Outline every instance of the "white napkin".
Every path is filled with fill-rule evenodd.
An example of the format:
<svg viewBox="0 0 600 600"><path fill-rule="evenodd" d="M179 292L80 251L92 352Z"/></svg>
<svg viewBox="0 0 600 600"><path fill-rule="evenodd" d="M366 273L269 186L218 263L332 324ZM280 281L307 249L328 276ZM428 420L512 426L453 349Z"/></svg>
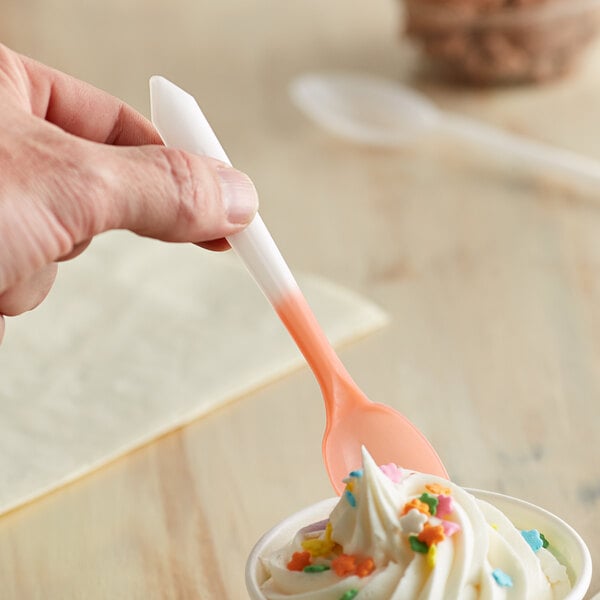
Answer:
<svg viewBox="0 0 600 600"><path fill-rule="evenodd" d="M98 237L82 257L61 266L60 276L48 299L35 311L14 319L8 319L4 344L0 348L0 513L8 511L236 398L303 364L303 360L270 306L233 253L215 254L187 245L167 245L118 231ZM320 279L305 277L298 280L331 341L336 345L380 327L387 321L383 311L361 298Z"/></svg>

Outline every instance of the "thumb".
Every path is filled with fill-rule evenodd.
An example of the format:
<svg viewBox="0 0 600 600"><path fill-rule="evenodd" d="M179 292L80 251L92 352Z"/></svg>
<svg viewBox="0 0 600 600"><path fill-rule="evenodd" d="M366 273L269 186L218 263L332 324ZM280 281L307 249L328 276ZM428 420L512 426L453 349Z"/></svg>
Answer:
<svg viewBox="0 0 600 600"><path fill-rule="evenodd" d="M219 161L156 145L132 147L119 147L83 142L87 146L82 163L83 173L78 168L79 186L66 185L62 190L76 189L76 193L57 198L52 207L58 220L69 229L74 244L78 243L109 229L128 229L141 235L174 242L201 242L223 238L241 230L253 219L258 207L258 198L253 183L245 174ZM91 153L88 145L94 146Z"/></svg>

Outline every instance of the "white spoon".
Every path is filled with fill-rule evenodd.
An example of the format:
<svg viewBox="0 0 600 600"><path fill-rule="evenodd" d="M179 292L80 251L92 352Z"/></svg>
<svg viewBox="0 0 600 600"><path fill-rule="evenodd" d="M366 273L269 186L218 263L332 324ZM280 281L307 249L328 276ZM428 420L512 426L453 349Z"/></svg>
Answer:
<svg viewBox="0 0 600 600"><path fill-rule="evenodd" d="M490 148L519 160L524 160L539 168L557 170L569 175L600 183L600 162L576 153L526 138L460 115L442 111L424 96L395 82L371 76L347 73L314 73L301 76L291 82L290 91L293 101L307 116L332 133L355 142L376 146L398 147L408 145L421 135L435 131L441 131Z"/></svg>

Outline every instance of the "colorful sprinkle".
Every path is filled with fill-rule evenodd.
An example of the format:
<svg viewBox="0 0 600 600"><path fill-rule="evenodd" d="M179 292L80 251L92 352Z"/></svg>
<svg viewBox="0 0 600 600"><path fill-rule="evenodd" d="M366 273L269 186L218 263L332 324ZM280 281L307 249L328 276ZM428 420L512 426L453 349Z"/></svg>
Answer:
<svg viewBox="0 0 600 600"><path fill-rule="evenodd" d="M446 520L442 520L441 524L444 530L444 532L447 537L450 537L459 531L460 531L461 527L459 524Z"/></svg>
<svg viewBox="0 0 600 600"><path fill-rule="evenodd" d="M312 564L314 565L309 565L304 568L302 572L311 573L318 573L330 570L330 566L323 564Z"/></svg>
<svg viewBox="0 0 600 600"><path fill-rule="evenodd" d="M358 595L359 591L359 590L353 588L353 589L348 590L338 599L341 600L352 600Z"/></svg>
<svg viewBox="0 0 600 600"><path fill-rule="evenodd" d="M311 554L306 551L304 552L294 552L291 559L287 564L287 569L291 571L303 571L311 562Z"/></svg>
<svg viewBox="0 0 600 600"><path fill-rule="evenodd" d="M335 544L331 539L307 539L302 542L302 546L304 550L310 553L313 558L318 557L325 556L329 554L333 551Z"/></svg>
<svg viewBox="0 0 600 600"><path fill-rule="evenodd" d="M427 564L430 568L434 568L436 564L437 554L437 546L434 545L429 547L427 554Z"/></svg>
<svg viewBox="0 0 600 600"><path fill-rule="evenodd" d="M356 557L351 555L341 554L332 561L331 566L332 568L339 577L343 577L354 574L356 570Z"/></svg>
<svg viewBox="0 0 600 600"><path fill-rule="evenodd" d="M394 483L398 483L402 480L403 474L403 470L393 463L388 463L380 466L381 471Z"/></svg>
<svg viewBox="0 0 600 600"><path fill-rule="evenodd" d="M436 515L438 503L439 503L438 498L427 493L423 493L420 497L419 500L427 505L428 505L430 514L434 517Z"/></svg>
<svg viewBox="0 0 600 600"><path fill-rule="evenodd" d="M413 536L409 536L409 541L411 549L416 552L424 554L427 554L429 549L427 545L419 540L416 535L411 535Z"/></svg>
<svg viewBox="0 0 600 600"><path fill-rule="evenodd" d="M451 489L440 484L436 482L434 483L426 484L425 487L428 491L434 494L441 495L439 494L448 495L452 493Z"/></svg>
<svg viewBox="0 0 600 600"><path fill-rule="evenodd" d="M349 476L355 478L359 478L363 476L363 470L361 469L357 470L355 470L350 472Z"/></svg>
<svg viewBox="0 0 600 600"><path fill-rule="evenodd" d="M354 508L356 507L356 498L353 493L349 490L344 491L344 495L349 504Z"/></svg>
<svg viewBox="0 0 600 600"><path fill-rule="evenodd" d="M452 497L444 494L440 494L437 498L438 502L435 515L441 518L450 514L454 511L454 501Z"/></svg>
<svg viewBox="0 0 600 600"><path fill-rule="evenodd" d="M429 505L416 498L415 498L405 504L402 511L402 515L406 514L410 511L414 509L422 513L427 515L431 515L430 509Z"/></svg>
<svg viewBox="0 0 600 600"><path fill-rule="evenodd" d="M491 573L496 582L500 587L513 587L513 582L511 577L500 569L496 569Z"/></svg>
<svg viewBox="0 0 600 600"><path fill-rule="evenodd" d="M417 539L421 542L425 543L429 547L437 544L443 541L445 537L444 529L442 525L426 525L420 533L418 534Z"/></svg>
<svg viewBox="0 0 600 600"><path fill-rule="evenodd" d="M408 533L413 533L417 534L420 533L428 519L428 516L418 510L413 508L407 513L399 519L400 526L403 532Z"/></svg>
<svg viewBox="0 0 600 600"><path fill-rule="evenodd" d="M521 534L527 543L534 552L538 552L543 546L543 541L539 531L534 529L532 530L525 530L521 531Z"/></svg>
<svg viewBox="0 0 600 600"><path fill-rule="evenodd" d="M375 569L375 564L372 558L366 558L357 565L356 570L356 575L362 578L369 576Z"/></svg>
<svg viewBox="0 0 600 600"><path fill-rule="evenodd" d="M540 538L542 539L543 547L544 549L548 548L550 544L546 537L545 537L543 533L540 532Z"/></svg>

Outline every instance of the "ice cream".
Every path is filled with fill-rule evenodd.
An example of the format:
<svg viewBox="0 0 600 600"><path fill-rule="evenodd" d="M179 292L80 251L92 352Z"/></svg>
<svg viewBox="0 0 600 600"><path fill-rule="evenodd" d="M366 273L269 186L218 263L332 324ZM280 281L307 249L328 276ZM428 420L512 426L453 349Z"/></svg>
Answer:
<svg viewBox="0 0 600 600"><path fill-rule="evenodd" d="M447 480L424 474L403 471L394 465L378 466L363 448L363 467L350 473L346 481L346 489L327 520L304 527L287 546L261 557L266 576L260 592L269 600L369 600L468 600L485 599L562 600L570 593L571 586L566 569L553 553L552 541L535 529L521 531L499 510Z"/></svg>

